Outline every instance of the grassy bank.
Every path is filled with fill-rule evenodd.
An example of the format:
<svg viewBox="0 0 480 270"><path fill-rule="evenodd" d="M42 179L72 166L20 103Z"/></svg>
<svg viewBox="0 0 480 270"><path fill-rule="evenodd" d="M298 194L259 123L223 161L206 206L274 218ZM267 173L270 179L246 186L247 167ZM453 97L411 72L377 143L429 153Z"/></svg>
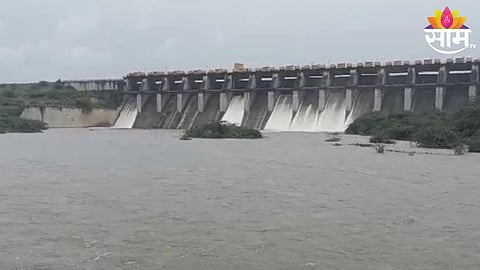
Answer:
<svg viewBox="0 0 480 270"><path fill-rule="evenodd" d="M211 138L222 139L226 138L243 139L257 139L262 138L262 133L258 130L241 127L231 124L224 122L214 123L210 124L197 128L190 129L185 131L181 139L198 138Z"/></svg>
<svg viewBox="0 0 480 270"><path fill-rule="evenodd" d="M356 120L346 131L347 134L367 135L376 138L415 141L420 147L431 148L453 148L461 144L467 144L471 152L480 152L480 101L469 104L456 114L452 115L447 115L439 112L433 113L423 113L421 114L411 113L388 115L381 113L373 113L365 115Z"/></svg>
<svg viewBox="0 0 480 270"><path fill-rule="evenodd" d="M28 120L19 118L26 106L41 106L47 104L55 104L72 106L81 109L86 112L96 108L109 109L115 109L121 104L123 97L121 94L113 93L102 93L80 92L71 87L66 86L60 82L51 83L47 82L41 82L29 84L0 84L0 132L38 132L47 127L39 121Z"/></svg>
<svg viewBox="0 0 480 270"><path fill-rule="evenodd" d="M8 133L12 132L27 133L31 133L40 132L48 128L43 122L35 120L23 119L16 117L0 117L0 133Z"/></svg>

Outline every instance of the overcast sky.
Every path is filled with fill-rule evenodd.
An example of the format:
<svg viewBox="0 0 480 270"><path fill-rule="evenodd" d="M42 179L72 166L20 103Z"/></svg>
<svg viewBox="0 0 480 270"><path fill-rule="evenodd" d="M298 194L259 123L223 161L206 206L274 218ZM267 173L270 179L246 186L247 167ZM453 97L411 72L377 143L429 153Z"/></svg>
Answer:
<svg viewBox="0 0 480 270"><path fill-rule="evenodd" d="M440 1L436 0L337 0L333 1L313 0L150 0L0 0L0 82L20 82L44 80L120 77L131 71L169 70L184 69L230 68L234 62L242 62L250 66L323 63L370 61L383 61L399 59L446 58L432 50L425 42L423 28L428 24L427 17L433 15L435 9L442 9L447 5L452 9L460 9L460 14L467 17L467 25L473 30L471 42L480 43L480 2L475 0ZM467 50L464 55L479 57L480 48L473 50Z"/></svg>

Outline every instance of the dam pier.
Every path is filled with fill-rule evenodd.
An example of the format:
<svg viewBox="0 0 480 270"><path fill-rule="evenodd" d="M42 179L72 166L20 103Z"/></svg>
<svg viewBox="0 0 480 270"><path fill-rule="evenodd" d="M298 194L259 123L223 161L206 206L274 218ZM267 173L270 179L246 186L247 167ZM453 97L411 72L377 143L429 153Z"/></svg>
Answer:
<svg viewBox="0 0 480 270"><path fill-rule="evenodd" d="M141 128L183 129L223 120L251 128L274 130L311 131L342 131L357 118L366 113L379 111L387 113L443 111L449 113L453 113L459 110L470 100L474 100L479 93L479 59L464 58L442 60L436 59L418 60L414 62L407 61L351 63L324 65L273 67L266 67L254 69L238 68L231 70L219 69L208 71L200 70L190 71L152 72L148 73L138 72L129 74L124 79L95 81L65 81L64 83L80 91L122 91L128 97L125 108L136 111L132 127Z"/></svg>

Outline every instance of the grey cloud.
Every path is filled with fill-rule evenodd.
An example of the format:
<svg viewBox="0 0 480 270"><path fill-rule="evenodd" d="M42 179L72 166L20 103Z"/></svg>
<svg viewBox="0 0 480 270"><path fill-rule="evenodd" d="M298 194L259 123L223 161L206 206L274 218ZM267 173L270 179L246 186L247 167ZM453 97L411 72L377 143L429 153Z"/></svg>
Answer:
<svg viewBox="0 0 480 270"><path fill-rule="evenodd" d="M423 29L427 24L426 17L433 14L434 9L442 9L443 5L434 0L417 1L347 0L330 1L316 0L287 1L283 0L248 0L240 1L218 0L97 0L93 1L65 0L7 0L0 2L0 82L27 81L113 77L119 77L136 70L191 69L201 68L230 67L233 62L240 61L252 66L321 63L355 61L406 59L441 57L425 45ZM457 9L468 18L467 23L473 30L473 41L478 42L480 35L480 4L470 0L459 0L451 4L452 8ZM468 51L468 56L479 56L478 49Z"/></svg>

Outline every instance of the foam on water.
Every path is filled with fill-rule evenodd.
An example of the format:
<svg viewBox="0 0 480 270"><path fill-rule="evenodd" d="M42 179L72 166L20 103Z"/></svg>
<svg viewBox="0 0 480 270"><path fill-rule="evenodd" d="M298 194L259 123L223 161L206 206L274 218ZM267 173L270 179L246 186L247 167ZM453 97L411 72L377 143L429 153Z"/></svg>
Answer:
<svg viewBox="0 0 480 270"><path fill-rule="evenodd" d="M138 114L137 109L136 98L133 97L128 99L121 111L119 116L113 127L113 128L120 129L129 129L133 128L137 115Z"/></svg>
<svg viewBox="0 0 480 270"><path fill-rule="evenodd" d="M244 96L236 95L237 96L233 96L227 109L221 121L225 121L229 123L235 124L240 126L242 122L244 114L245 109L244 108Z"/></svg>

